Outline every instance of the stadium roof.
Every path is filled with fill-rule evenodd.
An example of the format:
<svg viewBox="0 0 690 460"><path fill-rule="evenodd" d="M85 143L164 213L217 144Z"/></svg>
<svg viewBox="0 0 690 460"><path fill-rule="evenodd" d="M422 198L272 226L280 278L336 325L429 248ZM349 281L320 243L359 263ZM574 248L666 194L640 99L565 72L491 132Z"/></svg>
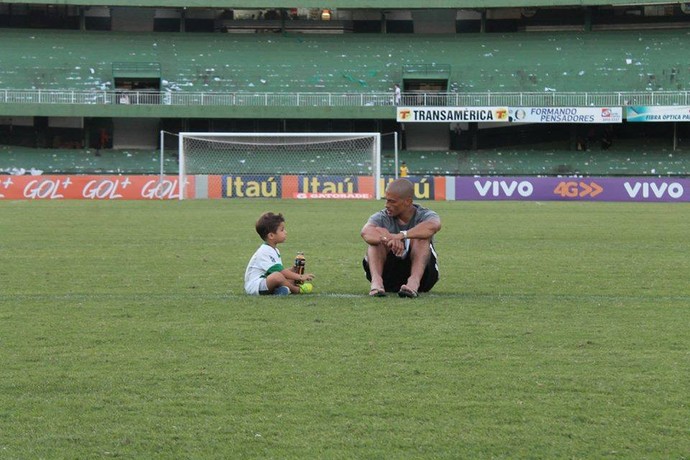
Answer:
<svg viewBox="0 0 690 460"><path fill-rule="evenodd" d="M97 6L163 7L198 8L205 8L209 7L229 9L236 8L246 9L261 8L293 8L297 6L307 8L325 8L392 9L428 9L432 8L451 9L471 9L498 8L510 7L514 8L535 7L583 6L598 6L607 5L620 6L677 4L685 2L662 0L508 0L348 0L334 0L327 2L320 0L300 0L296 6L294 1L274 0L244 0L240 2L234 3L223 0L119 0L116 6L112 0L58 0L50 2L45 0L4 0L0 3L15 4Z"/></svg>

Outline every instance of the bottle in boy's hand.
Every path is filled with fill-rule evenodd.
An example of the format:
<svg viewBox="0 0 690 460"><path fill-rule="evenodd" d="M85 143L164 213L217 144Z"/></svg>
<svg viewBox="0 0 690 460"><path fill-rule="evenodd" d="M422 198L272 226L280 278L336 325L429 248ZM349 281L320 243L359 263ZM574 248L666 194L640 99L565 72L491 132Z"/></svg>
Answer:
<svg viewBox="0 0 690 460"><path fill-rule="evenodd" d="M293 269L294 272L300 275L303 275L305 271L306 260L303 252L298 252L295 259ZM301 281L296 281L296 284L300 284L303 282Z"/></svg>

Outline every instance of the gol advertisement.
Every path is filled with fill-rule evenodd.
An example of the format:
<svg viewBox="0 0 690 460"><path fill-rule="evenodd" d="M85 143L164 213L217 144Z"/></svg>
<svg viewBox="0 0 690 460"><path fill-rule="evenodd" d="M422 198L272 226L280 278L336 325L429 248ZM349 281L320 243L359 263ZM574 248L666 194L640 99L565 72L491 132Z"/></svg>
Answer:
<svg viewBox="0 0 690 460"><path fill-rule="evenodd" d="M179 199L179 180L177 176L166 176L162 178L158 176L109 176L48 175L44 176L0 176L0 199L30 200L39 199L53 200L72 199L103 200L158 200ZM188 190L194 191L194 177L188 177Z"/></svg>

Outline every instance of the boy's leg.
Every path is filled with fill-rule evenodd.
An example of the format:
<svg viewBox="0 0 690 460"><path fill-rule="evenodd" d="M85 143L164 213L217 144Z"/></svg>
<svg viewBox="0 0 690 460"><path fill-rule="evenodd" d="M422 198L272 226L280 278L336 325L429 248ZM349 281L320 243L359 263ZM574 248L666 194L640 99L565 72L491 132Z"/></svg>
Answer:
<svg viewBox="0 0 690 460"><path fill-rule="evenodd" d="M292 294L298 294L300 291L299 287L295 285L292 281L287 279L282 273L278 272L274 272L266 278L266 282L268 290L272 292L277 288L281 286L285 286L289 289Z"/></svg>

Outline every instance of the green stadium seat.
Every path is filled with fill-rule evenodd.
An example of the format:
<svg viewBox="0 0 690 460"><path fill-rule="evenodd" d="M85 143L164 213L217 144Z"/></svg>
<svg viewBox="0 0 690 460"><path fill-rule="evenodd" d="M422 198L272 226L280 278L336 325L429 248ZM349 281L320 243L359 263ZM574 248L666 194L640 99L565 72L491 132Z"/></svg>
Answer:
<svg viewBox="0 0 690 460"><path fill-rule="evenodd" d="M161 62L163 89L172 91L219 92L386 92L400 79L403 66L424 63L450 64L450 90L460 92L505 92L686 90L688 83L688 70L680 51L690 46L690 34L676 30L581 32L542 32L503 34L462 34L434 36L369 34L323 35L260 35L94 32L0 29L3 51L0 57L0 88L21 89L69 89L80 90L107 89L112 85L112 62Z"/></svg>

